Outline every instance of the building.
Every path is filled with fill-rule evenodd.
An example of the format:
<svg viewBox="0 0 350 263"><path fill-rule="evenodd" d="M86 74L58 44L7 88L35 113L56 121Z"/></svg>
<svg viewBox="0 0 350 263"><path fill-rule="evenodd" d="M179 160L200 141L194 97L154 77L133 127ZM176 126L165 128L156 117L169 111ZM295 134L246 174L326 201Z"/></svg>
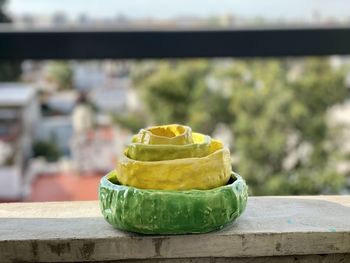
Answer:
<svg viewBox="0 0 350 263"><path fill-rule="evenodd" d="M1 83L0 86L0 171L0 200L17 200L22 198L24 192L25 176L24 172L28 161L32 153L32 145L36 130L36 126L39 121L40 117L39 105L37 100L35 91L31 86L20 83Z"/></svg>

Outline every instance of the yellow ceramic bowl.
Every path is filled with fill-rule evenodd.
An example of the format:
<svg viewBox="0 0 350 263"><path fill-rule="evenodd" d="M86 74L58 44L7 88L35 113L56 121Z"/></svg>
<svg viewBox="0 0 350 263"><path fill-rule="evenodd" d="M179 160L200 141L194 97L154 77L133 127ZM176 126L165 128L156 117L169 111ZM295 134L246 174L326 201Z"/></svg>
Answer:
<svg viewBox="0 0 350 263"><path fill-rule="evenodd" d="M206 156L215 151L222 148L222 144L220 141L212 139L208 136L203 134L197 133L192 133L193 143L185 145L158 145L152 144L132 143L127 146L124 153L127 157L134 160L143 161L153 161L170 160L177 159L198 157L202 157Z"/></svg>
<svg viewBox="0 0 350 263"><path fill-rule="evenodd" d="M126 157L117 165L117 178L120 183L127 186L131 186L143 189L173 190L210 189L225 185L229 180L231 172L231 166L230 153L228 149L224 148L225 149L219 149L204 157L198 158L189 158L161 161L156 161L150 162L133 160Z"/></svg>
<svg viewBox="0 0 350 263"><path fill-rule="evenodd" d="M133 142L137 143L148 144L155 144L160 145L158 144L179 145L184 145L193 143L191 127L175 124L169 125L155 126L145 129L141 129L139 133L133 138Z"/></svg>

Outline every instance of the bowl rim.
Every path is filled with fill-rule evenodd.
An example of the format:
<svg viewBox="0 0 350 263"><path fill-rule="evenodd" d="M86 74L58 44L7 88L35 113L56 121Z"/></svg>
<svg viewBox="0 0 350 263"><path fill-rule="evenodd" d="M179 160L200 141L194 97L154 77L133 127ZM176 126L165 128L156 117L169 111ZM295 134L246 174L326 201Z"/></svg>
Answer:
<svg viewBox="0 0 350 263"><path fill-rule="evenodd" d="M152 138L154 139L167 141L170 143L160 143L164 145L170 144L173 145L169 142L178 140L179 139L183 138L184 142L191 142L192 140L192 131L191 127L185 125L175 124L170 124L168 125L167 125L150 126L146 128L141 129L138 134L139 134L141 139L141 143L146 144L153 144L155 143L151 143ZM181 128L182 132L176 135L170 137L163 135L156 134L152 131L159 129L166 129L167 127L171 127L170 128L174 127ZM189 143L179 143L181 144L176 144L179 145L185 145ZM142 140L146 140L144 139L148 138L147 143ZM155 144L158 145L158 143Z"/></svg>
<svg viewBox="0 0 350 263"><path fill-rule="evenodd" d="M149 166L155 165L159 165L164 164L181 162L184 163L193 162L197 160L203 160L207 159L208 160L214 156L221 154L230 153L229 149L227 147L223 147L218 149L207 155L202 157L193 157L174 159L167 160L149 161L142 161L133 159L129 157L124 154L123 155L120 162L117 164L121 164L127 162L132 163L136 163L144 165L151 165Z"/></svg>
<svg viewBox="0 0 350 263"><path fill-rule="evenodd" d="M131 190L147 193L145 192L153 193L158 192L156 193L172 194L176 193L180 194L197 193L204 193L221 191L223 189L227 188L231 188L241 183L246 184L245 180L241 177L238 173L231 171L231 174L230 179L233 179L234 181L225 185L206 190L202 189L179 190L168 190L150 189L146 189L138 188L133 186L129 186L120 184L116 184L112 182L109 180L112 176L116 177L117 172L115 168L102 177L100 181L99 188L103 187L107 187L112 190Z"/></svg>
<svg viewBox="0 0 350 263"><path fill-rule="evenodd" d="M197 143L195 142L187 144L182 145L172 144L147 144L139 142L132 142L128 144L127 143L127 147L134 147L143 148L148 150L151 149L151 150L156 149L163 148L167 149L172 148L178 148L180 149L204 146L210 145L211 141L216 140L207 135L199 133L194 132L191 134L197 134L201 136L203 136L203 142Z"/></svg>

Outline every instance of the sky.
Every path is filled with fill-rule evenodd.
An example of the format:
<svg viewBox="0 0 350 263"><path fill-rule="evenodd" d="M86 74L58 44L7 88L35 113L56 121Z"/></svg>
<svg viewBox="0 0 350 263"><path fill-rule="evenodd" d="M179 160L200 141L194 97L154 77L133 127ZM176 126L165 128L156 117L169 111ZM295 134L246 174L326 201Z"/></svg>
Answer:
<svg viewBox="0 0 350 263"><path fill-rule="evenodd" d="M229 13L249 17L256 17L258 16L271 19L278 18L294 19L301 18L309 18L317 11L321 16L325 17L350 18L350 0L7 0L7 10L14 15L28 14L41 15L49 15L59 11L65 12L70 18L74 18L84 13L92 17L98 17L105 18L114 17L118 14L122 14L132 18L151 17L161 19L185 15L206 16L227 14Z"/></svg>

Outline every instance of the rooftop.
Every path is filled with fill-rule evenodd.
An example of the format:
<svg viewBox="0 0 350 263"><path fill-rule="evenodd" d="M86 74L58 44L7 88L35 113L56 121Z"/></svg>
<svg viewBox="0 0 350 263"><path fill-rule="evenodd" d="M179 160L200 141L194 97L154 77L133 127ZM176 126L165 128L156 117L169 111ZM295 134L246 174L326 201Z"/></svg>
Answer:
<svg viewBox="0 0 350 263"><path fill-rule="evenodd" d="M97 191L98 187L102 174L94 173L90 173L86 175L82 175L70 174L61 172L61 173L46 174L42 174L35 178L34 182L33 182L30 195L24 201L31 202L58 201L73 201L98 200Z"/></svg>
<svg viewBox="0 0 350 263"><path fill-rule="evenodd" d="M0 106L25 106L34 96L35 92L31 87L30 85L21 83L0 83Z"/></svg>

